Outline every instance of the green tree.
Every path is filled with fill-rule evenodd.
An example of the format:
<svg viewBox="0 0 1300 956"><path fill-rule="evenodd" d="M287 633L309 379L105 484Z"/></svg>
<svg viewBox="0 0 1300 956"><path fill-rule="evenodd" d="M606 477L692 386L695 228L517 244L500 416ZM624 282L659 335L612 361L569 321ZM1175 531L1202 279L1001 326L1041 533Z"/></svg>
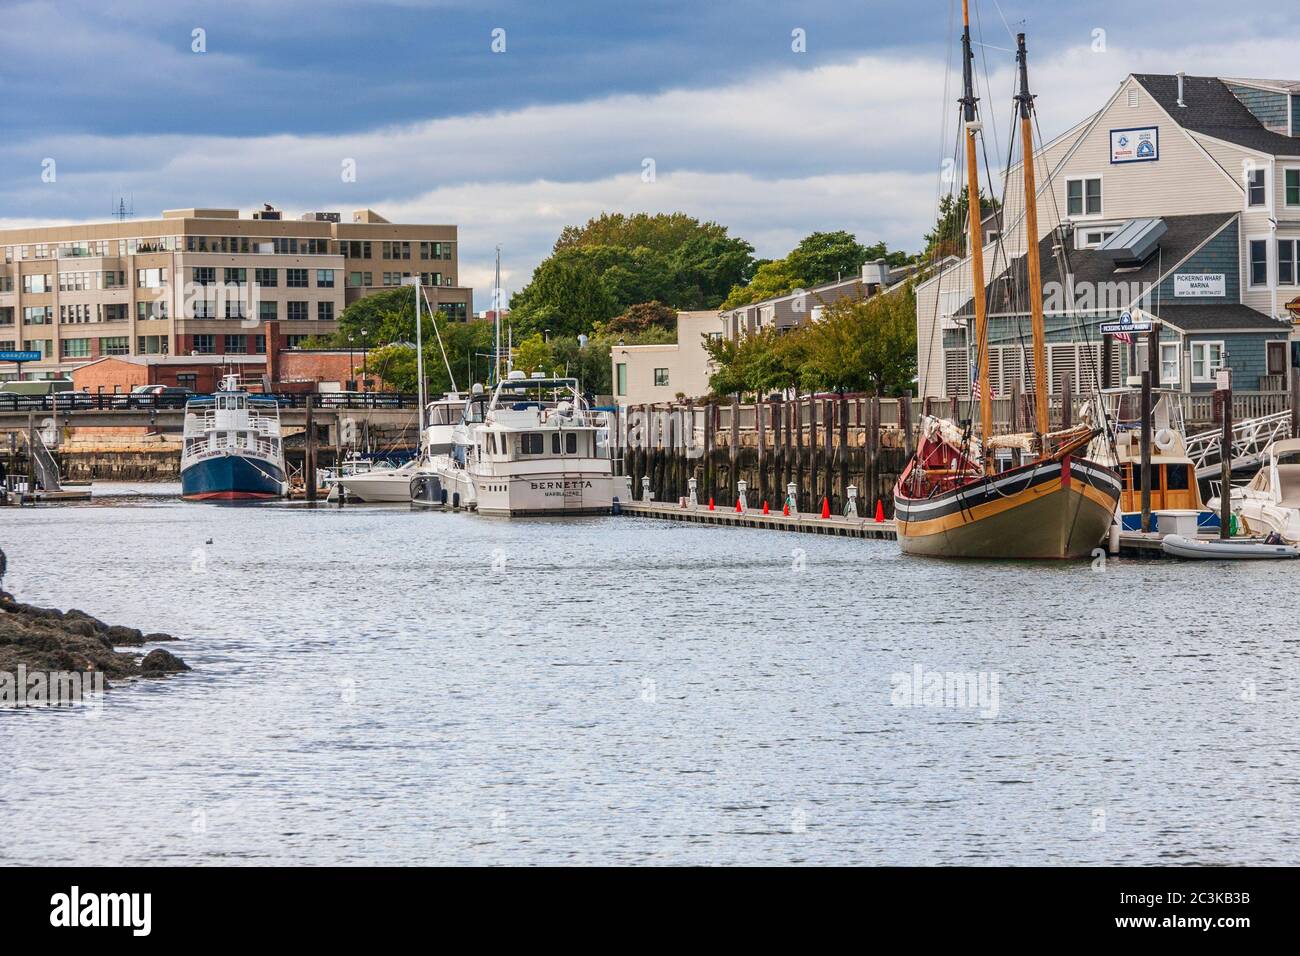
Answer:
<svg viewBox="0 0 1300 956"><path fill-rule="evenodd" d="M804 386L811 389L859 391L891 395L909 391L916 371L915 291L910 283L901 289L863 299L845 297L825 306L820 320L798 330L806 352L801 371Z"/></svg>
<svg viewBox="0 0 1300 956"><path fill-rule="evenodd" d="M926 247L923 257L929 261L951 255L966 256L968 230L967 213L969 204L968 189L964 187L955 199L952 194L945 194L940 201L938 217L932 231L925 233ZM1000 202L995 198L987 197L980 191L981 220L1001 209Z"/></svg>
<svg viewBox="0 0 1300 956"><path fill-rule="evenodd" d="M805 288L829 283L860 274L862 266L868 257L867 249L856 241L852 234L842 230L833 232L815 232L804 238L785 259L791 275L799 277Z"/></svg>
<svg viewBox="0 0 1300 956"><path fill-rule="evenodd" d="M542 262L533 274L532 281L511 299L511 321L518 333L526 334L548 330L558 335L575 335L586 332L599 322L605 322L619 313L620 307L604 286L596 269L583 257L566 254L553 256Z"/></svg>
<svg viewBox="0 0 1300 956"><path fill-rule="evenodd" d="M609 335L635 335L643 333L654 327L675 332L677 322L675 310L656 300L631 305L596 331Z"/></svg>
<svg viewBox="0 0 1300 956"><path fill-rule="evenodd" d="M553 352L549 344L544 341L542 333L536 332L525 339L514 349L513 358L513 368L521 370L528 374L539 371L549 374L553 373Z"/></svg>
<svg viewBox="0 0 1300 956"><path fill-rule="evenodd" d="M549 328L559 336L587 333L635 304L658 301L673 310L717 308L733 285L747 281L752 273L752 246L743 240L728 236L726 228L714 222L703 223L682 213L625 215L605 213L582 226L568 226L562 231L551 256L539 265L530 282L512 300L515 323L531 332Z"/></svg>
<svg viewBox="0 0 1300 956"><path fill-rule="evenodd" d="M754 303L769 298L786 294L797 288L807 288L806 282L792 270L787 260L779 259L770 261L759 267L748 284L733 286L728 296L721 306L724 310Z"/></svg>

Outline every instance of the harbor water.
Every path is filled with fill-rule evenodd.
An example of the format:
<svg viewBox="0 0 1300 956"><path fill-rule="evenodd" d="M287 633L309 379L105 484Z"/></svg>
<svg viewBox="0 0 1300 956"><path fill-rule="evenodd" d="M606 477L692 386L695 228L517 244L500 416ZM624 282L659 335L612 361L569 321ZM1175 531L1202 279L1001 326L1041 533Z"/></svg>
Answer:
<svg viewBox="0 0 1300 956"><path fill-rule="evenodd" d="M112 488L88 504L0 510L0 544L10 556L6 588L28 603L81 609L112 622L174 633L192 673L113 688L102 708L0 711L0 864L503 864L1294 864L1300 861L1300 824L1289 794L1300 781L1300 591L1290 564L1117 560L1055 564L957 563L900 556L896 543L680 524L626 517L506 521L393 506L215 505L183 503L141 486ZM934 677L969 675L977 700L928 691Z"/></svg>

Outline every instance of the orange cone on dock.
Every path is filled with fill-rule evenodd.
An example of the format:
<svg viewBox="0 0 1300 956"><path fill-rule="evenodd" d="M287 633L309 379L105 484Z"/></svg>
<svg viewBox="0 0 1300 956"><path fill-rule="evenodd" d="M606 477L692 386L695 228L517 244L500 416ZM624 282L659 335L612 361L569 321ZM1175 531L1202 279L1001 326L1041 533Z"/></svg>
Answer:
<svg viewBox="0 0 1300 956"><path fill-rule="evenodd" d="M882 499L878 499L877 502L875 512L875 523L883 523L885 519Z"/></svg>
<svg viewBox="0 0 1300 956"><path fill-rule="evenodd" d="M789 516L790 514L789 504L787 501L783 507L783 516Z"/></svg>
<svg viewBox="0 0 1300 956"><path fill-rule="evenodd" d="M737 499L735 509L736 513L743 513L744 509L740 499Z"/></svg>
<svg viewBox="0 0 1300 956"><path fill-rule="evenodd" d="M830 511L828 498L823 498L821 513L821 518L826 519L830 517Z"/></svg>
<svg viewBox="0 0 1300 956"><path fill-rule="evenodd" d="M764 500L762 507L762 515L769 515L769 505L767 500Z"/></svg>
<svg viewBox="0 0 1300 956"><path fill-rule="evenodd" d="M710 497L709 501L708 510L712 511L716 510L715 505L714 498Z"/></svg>

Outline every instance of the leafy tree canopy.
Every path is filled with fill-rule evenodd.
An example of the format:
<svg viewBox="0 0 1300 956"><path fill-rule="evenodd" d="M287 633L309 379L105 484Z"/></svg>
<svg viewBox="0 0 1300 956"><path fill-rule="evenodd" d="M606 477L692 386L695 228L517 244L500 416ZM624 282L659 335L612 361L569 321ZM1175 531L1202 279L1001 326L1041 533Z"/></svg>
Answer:
<svg viewBox="0 0 1300 956"><path fill-rule="evenodd" d="M727 236L727 228L711 222L703 223L682 213L625 215L605 213L582 226L566 226L556 243L553 254L539 265L528 285L512 297L512 321L517 329L529 334L549 329L558 336L590 333L636 304L657 301L676 311L718 307L732 285L748 280L752 271L752 247L744 240Z"/></svg>
<svg viewBox="0 0 1300 956"><path fill-rule="evenodd" d="M928 262L951 255L966 256L968 231L967 214L969 203L968 188L964 187L956 198L951 194L944 195L940 201L938 218L932 230L925 234L926 246L924 257ZM997 198L987 197L980 191L981 220L1002 208Z"/></svg>
<svg viewBox="0 0 1300 956"><path fill-rule="evenodd" d="M784 389L863 391L891 395L909 391L916 371L915 293L910 284L901 289L863 299L845 297L824 306L821 320L783 332L772 327L737 340L705 341L714 369L709 382L714 394L761 394Z"/></svg>

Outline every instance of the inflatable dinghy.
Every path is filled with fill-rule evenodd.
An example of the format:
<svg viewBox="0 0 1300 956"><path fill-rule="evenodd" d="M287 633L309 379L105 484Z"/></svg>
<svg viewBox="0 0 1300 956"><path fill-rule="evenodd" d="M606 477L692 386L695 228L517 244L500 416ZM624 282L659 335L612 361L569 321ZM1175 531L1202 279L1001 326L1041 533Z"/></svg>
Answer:
<svg viewBox="0 0 1300 956"><path fill-rule="evenodd" d="M1295 558L1300 557L1300 551L1294 546L1283 543L1269 543L1262 539L1192 539L1171 533L1162 539L1162 549L1165 554L1184 558L1208 560L1250 560Z"/></svg>

